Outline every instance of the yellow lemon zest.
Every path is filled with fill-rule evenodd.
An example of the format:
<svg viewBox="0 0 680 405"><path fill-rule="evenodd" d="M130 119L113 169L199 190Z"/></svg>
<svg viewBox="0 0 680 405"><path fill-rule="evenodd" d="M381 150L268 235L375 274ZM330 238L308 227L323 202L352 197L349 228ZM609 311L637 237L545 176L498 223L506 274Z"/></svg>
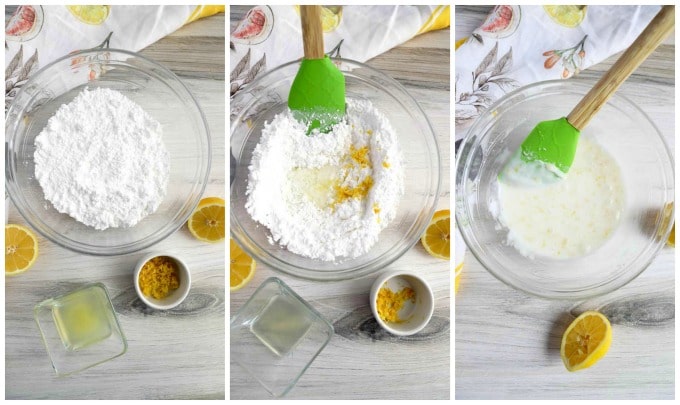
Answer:
<svg viewBox="0 0 680 405"><path fill-rule="evenodd" d="M371 176L367 176L364 180L355 187L335 185L336 197L335 204L341 203L351 198L362 199L367 195L371 188L373 184L373 180Z"/></svg>
<svg viewBox="0 0 680 405"><path fill-rule="evenodd" d="M398 313L402 308L405 302L409 300L414 303L416 295L414 289L407 287L396 293L384 285L379 291L377 299L377 308L379 316L383 321L393 323L399 323L404 321L398 315Z"/></svg>
<svg viewBox="0 0 680 405"><path fill-rule="evenodd" d="M166 297L173 291L179 288L179 269L177 263L169 257L163 256L159 256L151 259L144 264L139 274L139 285L140 289L144 295L157 299L162 299Z"/></svg>

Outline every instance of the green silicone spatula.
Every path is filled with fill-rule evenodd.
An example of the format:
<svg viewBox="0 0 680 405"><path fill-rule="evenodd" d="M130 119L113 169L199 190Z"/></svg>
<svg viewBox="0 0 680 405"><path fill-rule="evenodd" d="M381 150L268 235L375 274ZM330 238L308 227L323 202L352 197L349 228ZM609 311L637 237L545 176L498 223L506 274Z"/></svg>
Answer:
<svg viewBox="0 0 680 405"><path fill-rule="evenodd" d="M633 43L586 95L573 109L568 116L554 120L540 122L529 134L520 147L500 174L499 179L509 183L533 185L551 184L566 176L573 162L577 147L580 132L620 86L630 75L658 46L674 30L674 6L663 6L661 10Z"/></svg>
<svg viewBox="0 0 680 405"><path fill-rule="evenodd" d="M308 133L318 128L322 132L328 133L335 124L341 120L345 113L345 79L342 73L324 53L323 36L321 17L321 6L300 6L301 23L304 49L304 57L289 93L288 106L293 112L296 119L308 125Z"/></svg>

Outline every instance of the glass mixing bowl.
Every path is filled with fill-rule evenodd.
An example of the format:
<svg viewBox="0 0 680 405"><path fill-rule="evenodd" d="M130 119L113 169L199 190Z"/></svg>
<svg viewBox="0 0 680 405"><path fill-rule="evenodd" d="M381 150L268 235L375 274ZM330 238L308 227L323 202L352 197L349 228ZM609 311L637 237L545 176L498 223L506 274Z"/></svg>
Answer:
<svg viewBox="0 0 680 405"><path fill-rule="evenodd" d="M166 68L140 55L122 50L98 49L71 54L49 64L32 76L16 95L6 115L6 187L13 202L20 213L30 225L49 240L74 251L97 255L114 255L135 252L155 244L174 232L185 223L200 199L208 180L211 157L211 149L207 123L196 100L179 78ZM111 228L99 231L55 210L50 202L46 200L41 187L35 178L33 156L35 149L34 141L49 119L61 105L69 102L86 87L91 89L101 87L117 90L139 105L162 125L164 142L170 157L170 173L166 197L157 210L131 228Z"/></svg>
<svg viewBox="0 0 680 405"><path fill-rule="evenodd" d="M293 80L299 68L299 61L291 62L274 69L251 83L231 99L231 152L233 156L230 198L230 226L232 238L246 251L257 260L288 274L314 280L338 280L364 276L389 265L415 244L428 224L437 202L440 184L440 156L435 135L426 115L417 103L399 83L384 74L361 63L344 59L333 59L346 76L346 98L367 99L387 117L397 133L402 150L404 165L404 195L399 205L397 216L380 234L378 242L366 253L354 259L342 259L337 262L328 262L310 259L290 252L281 246L269 244L267 228L255 222L245 210L248 169L254 148L259 141L263 124L287 108L287 98Z"/></svg>
<svg viewBox="0 0 680 405"><path fill-rule="evenodd" d="M617 92L581 133L581 137L593 139L615 158L621 170L625 191L626 204L617 228L602 246L581 257L561 260L544 257L527 258L507 242L508 229L496 219L494 212L499 205L497 176L499 171L538 122L566 116L591 87L573 80L544 82L525 87L507 95L484 112L469 129L468 136L459 147L456 170L456 221L468 248L491 274L512 287L541 297L560 299L581 299L610 292L630 282L646 268L666 242L673 222L674 184L673 158L659 130L636 105Z"/></svg>

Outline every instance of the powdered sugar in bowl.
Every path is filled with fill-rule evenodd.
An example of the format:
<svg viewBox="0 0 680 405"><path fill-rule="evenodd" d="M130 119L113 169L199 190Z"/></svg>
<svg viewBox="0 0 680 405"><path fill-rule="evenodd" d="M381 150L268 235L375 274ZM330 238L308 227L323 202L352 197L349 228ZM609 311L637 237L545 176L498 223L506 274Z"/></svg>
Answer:
<svg viewBox="0 0 680 405"><path fill-rule="evenodd" d="M264 124L271 122L276 115L286 111L288 92L299 67L299 61L285 64L267 73L238 92L231 100L231 150L235 163L230 193L230 226L232 238L256 259L276 269L295 276L317 280L336 280L360 277L381 269L397 259L415 244L427 225L436 204L440 182L440 156L434 133L426 115L417 103L399 83L380 72L360 63L343 59L335 59L336 63L345 75L348 111L364 109L368 104L385 117L394 131L401 150L401 161L392 168L390 161L378 161L375 153L371 157L373 167L383 164L402 173L403 177L389 183L392 188L403 184L403 192L394 192L400 198L384 229L378 229L377 242L358 246L369 250L359 254L343 249L353 243L336 243L330 238L322 238L321 243L335 244L338 249L323 249L319 252L304 252L297 254L283 246L281 235L269 225L262 225L268 215L258 215L259 206L253 211L252 202L248 203L249 183L250 165L259 160L255 147L262 141ZM363 145L352 138L352 145L344 145L357 163L363 160ZM377 223L386 218L378 218L382 213L379 203L375 210L366 209L368 216ZM351 193L362 191L361 182L373 180L358 176ZM299 226L314 226L312 218L298 218ZM322 170L310 177L318 176L323 184L328 178ZM380 183L381 170L373 170L373 174ZM362 118L355 114L356 119L352 124L361 125ZM369 153L374 153L371 145L364 145L369 147ZM295 179L289 179L294 187ZM320 243L310 244L318 248ZM388 142L380 145L385 146L392 144ZM365 201L375 202L368 197Z"/></svg>
<svg viewBox="0 0 680 405"><path fill-rule="evenodd" d="M100 255L114 255L135 252L159 242L183 225L197 204L207 183L210 166L211 148L207 124L199 105L185 85L168 69L138 54L121 50L99 49L68 55L46 66L31 77L16 94L7 112L5 129L7 142L6 187L15 206L30 225L48 239L64 247L78 252ZM48 200L36 178L34 156L36 147L35 138L45 127L47 122L62 105L70 102L86 88L90 90L104 88L119 92L138 105L161 125L163 142L168 153L169 171L165 195L157 209L132 226L111 227L101 231L84 224L65 214L60 214ZM88 117L88 121L96 121L96 117Z"/></svg>

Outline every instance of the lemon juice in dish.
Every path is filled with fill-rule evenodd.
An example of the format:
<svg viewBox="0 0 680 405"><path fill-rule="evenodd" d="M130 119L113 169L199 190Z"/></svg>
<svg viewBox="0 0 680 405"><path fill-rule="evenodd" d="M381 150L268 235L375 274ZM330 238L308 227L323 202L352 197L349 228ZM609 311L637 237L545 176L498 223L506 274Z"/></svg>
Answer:
<svg viewBox="0 0 680 405"><path fill-rule="evenodd" d="M258 315L252 322L250 329L253 334L269 349L278 356L284 356L292 350L307 333L315 321L306 315L307 309L304 305L297 301L286 295L276 295L270 299Z"/></svg>
<svg viewBox="0 0 680 405"><path fill-rule="evenodd" d="M111 327L110 312L107 308L108 300L104 292L100 289L83 289L57 299L52 310L55 326L66 349L72 351L76 351L108 338L113 332Z"/></svg>

